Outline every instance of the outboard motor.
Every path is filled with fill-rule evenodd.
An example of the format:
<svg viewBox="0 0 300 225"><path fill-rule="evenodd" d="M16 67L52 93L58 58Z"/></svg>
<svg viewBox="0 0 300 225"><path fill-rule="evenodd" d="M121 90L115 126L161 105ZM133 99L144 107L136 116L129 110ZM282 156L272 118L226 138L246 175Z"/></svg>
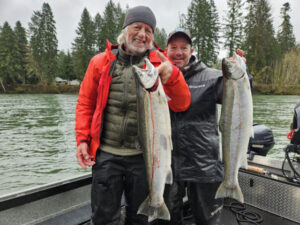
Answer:
<svg viewBox="0 0 300 225"><path fill-rule="evenodd" d="M269 150L273 147L275 143L273 134L270 128L264 125L262 125L254 124L253 127L254 133L254 137L252 138L253 137L250 138L248 147L249 159L252 160L255 154L256 155L266 156Z"/></svg>

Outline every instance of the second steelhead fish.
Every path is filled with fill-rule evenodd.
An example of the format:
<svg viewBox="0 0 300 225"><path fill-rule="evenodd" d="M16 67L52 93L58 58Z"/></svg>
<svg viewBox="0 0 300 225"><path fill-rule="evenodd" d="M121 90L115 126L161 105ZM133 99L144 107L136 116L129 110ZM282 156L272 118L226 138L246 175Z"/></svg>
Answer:
<svg viewBox="0 0 300 225"><path fill-rule="evenodd" d="M222 144L224 167L224 178L216 194L216 198L222 198L227 197L235 199L242 203L245 201L238 182L238 171L241 166L247 168L247 150L250 136L253 134L253 112L252 97L249 80L246 71L246 66L241 57L234 53L233 58L223 59L222 63L222 67L224 79L224 85L222 106L220 122L220 130L222 133Z"/></svg>

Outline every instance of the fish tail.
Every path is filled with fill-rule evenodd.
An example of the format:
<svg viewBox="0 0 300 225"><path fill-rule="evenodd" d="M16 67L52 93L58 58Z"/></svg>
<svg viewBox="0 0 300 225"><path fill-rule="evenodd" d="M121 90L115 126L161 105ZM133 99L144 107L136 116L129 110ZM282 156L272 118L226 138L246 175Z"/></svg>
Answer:
<svg viewBox="0 0 300 225"><path fill-rule="evenodd" d="M223 182L222 182L216 193L215 198L226 198L226 197L234 199L242 203L244 203L244 199L240 186L238 184L233 188L227 188L225 183Z"/></svg>
<svg viewBox="0 0 300 225"><path fill-rule="evenodd" d="M150 202L149 195L140 206L138 210L138 214L144 214L142 215L148 216L148 222L151 222L156 219L170 220L170 213L164 201L160 207L153 207L149 205L149 200Z"/></svg>

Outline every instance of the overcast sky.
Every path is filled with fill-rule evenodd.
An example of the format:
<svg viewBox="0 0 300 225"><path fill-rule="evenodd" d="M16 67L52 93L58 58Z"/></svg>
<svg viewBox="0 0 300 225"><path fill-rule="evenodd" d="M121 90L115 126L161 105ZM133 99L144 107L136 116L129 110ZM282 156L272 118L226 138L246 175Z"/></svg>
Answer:
<svg viewBox="0 0 300 225"><path fill-rule="evenodd" d="M83 9L86 8L93 18L98 12L102 15L106 5L109 0L36 0L0 0L0 24L2 25L7 20L13 29L17 20L21 21L22 25L27 29L33 13L32 11L41 10L43 2L48 2L53 12L56 23L56 27L58 42L58 46L60 50L67 50L71 48L71 44L76 36L75 31L77 29ZM114 0L115 3L120 2L122 8L125 9L127 4L130 8L139 5L145 5L150 7L156 16L157 22L157 27L165 29L167 33L171 32L179 24L178 13L187 13L187 9L191 2L191 0ZM276 32L281 22L280 13L280 9L285 2L289 2L291 6L292 11L290 12L293 28L297 43L300 43L300 0L269 0L272 9L271 11L273 20L273 24ZM226 0L215 0L219 15L220 22L222 23L226 10Z"/></svg>

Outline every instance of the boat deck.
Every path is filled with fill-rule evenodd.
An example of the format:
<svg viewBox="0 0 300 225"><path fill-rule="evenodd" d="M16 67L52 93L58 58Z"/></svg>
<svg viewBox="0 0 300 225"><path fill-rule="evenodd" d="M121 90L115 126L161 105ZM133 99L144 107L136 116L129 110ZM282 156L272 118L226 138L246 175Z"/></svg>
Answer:
<svg viewBox="0 0 300 225"><path fill-rule="evenodd" d="M90 201L91 175L87 175L81 176L36 188L0 197L0 225L80 225L87 225L91 215ZM255 156L255 160L248 163L254 166L258 166L269 172L262 174L245 170L240 170L239 175L239 181L245 200L245 205L248 217L254 216L249 212L255 212L262 216L263 221L256 224L269 225L295 225L300 224L300 216L299 212L300 206L300 185L296 183L288 181L281 176L281 163L264 157L259 157ZM229 206L233 201L226 198L222 214L222 225L239 225L236 218L236 214L232 212ZM185 217L185 225L190 225L194 224L189 211L188 203L187 202L184 213ZM254 224L253 223L243 222L240 225ZM156 225L154 221L151 225Z"/></svg>
<svg viewBox="0 0 300 225"><path fill-rule="evenodd" d="M296 223L275 215L248 205L246 205L246 210L242 213L248 214L248 219L252 219L258 223L256 224L267 225L299 225L299 223ZM224 225L240 225L237 220L236 217L236 213L232 212L229 206L230 202L230 200L229 200L224 205L228 205L223 208L221 216L221 224ZM192 218L189 218L192 216L186 215L187 220L186 218L184 221L184 225L195 225ZM257 218L253 213L255 213L261 216L261 223ZM254 223L247 222L243 222L240 224L245 225L251 224L253 225ZM160 225L154 222L151 223L151 225ZM81 225L89 225L89 222L86 222ZM121 219L121 224L123 224L124 218Z"/></svg>

